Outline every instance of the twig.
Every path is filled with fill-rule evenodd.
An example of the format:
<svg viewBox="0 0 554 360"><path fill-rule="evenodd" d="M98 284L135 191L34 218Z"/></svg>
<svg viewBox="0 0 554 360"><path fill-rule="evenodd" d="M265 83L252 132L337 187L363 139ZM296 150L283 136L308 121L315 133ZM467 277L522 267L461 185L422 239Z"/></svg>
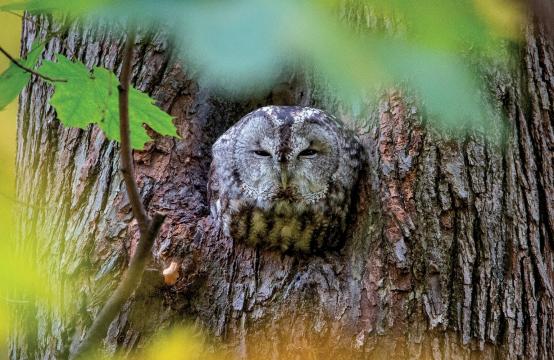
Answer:
<svg viewBox="0 0 554 360"><path fill-rule="evenodd" d="M67 80L63 79L55 79L39 73L30 68L27 67L23 65L18 61L14 58L6 51L0 46L0 52L6 56L13 64L27 72L37 76L45 80L52 82L67 82Z"/></svg>
<svg viewBox="0 0 554 360"><path fill-rule="evenodd" d="M23 201L18 200L12 196L9 195L1 191L0 192L0 197L1 197L17 206L21 208L39 209L44 210L55 210L55 207L34 205L31 204Z"/></svg>
<svg viewBox="0 0 554 360"><path fill-rule="evenodd" d="M134 291L142 276L150 250L162 224L165 217L158 214L154 216L149 232L141 235L136 251L130 262L129 267L124 277L116 289L95 319L87 334L86 338L81 342L78 349L69 358L73 360L81 358L91 350L105 337L110 324Z"/></svg>
<svg viewBox="0 0 554 360"><path fill-rule="evenodd" d="M5 10L5 12L18 17L22 19L24 19L24 16L20 14L17 13L17 12L9 10Z"/></svg>
<svg viewBox="0 0 554 360"><path fill-rule="evenodd" d="M156 213L151 219L147 214L140 196L134 175L132 153L130 139L128 101L128 93L131 75L131 63L135 39L135 32L130 30L125 47L120 80L119 93L120 137L121 138L120 153L121 169L132 210L140 228L140 238L128 268L123 278L96 318L88 331L87 335L75 352L71 354L70 359L80 359L91 350L105 337L110 324L137 287L141 279L155 239L166 216Z"/></svg>
<svg viewBox="0 0 554 360"><path fill-rule="evenodd" d="M129 34L125 47L121 73L120 84L118 87L119 93L120 136L120 167L126 186L130 204L132 208L133 214L142 233L147 231L150 220L143 205L135 179L129 124L129 111L128 107L129 87L132 69L131 66L135 35L132 29Z"/></svg>

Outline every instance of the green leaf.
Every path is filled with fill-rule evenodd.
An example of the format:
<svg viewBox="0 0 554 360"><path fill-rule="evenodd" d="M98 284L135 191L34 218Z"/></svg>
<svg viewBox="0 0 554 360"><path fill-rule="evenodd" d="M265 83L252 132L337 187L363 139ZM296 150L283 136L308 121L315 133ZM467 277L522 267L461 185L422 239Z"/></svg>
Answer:
<svg viewBox="0 0 554 360"><path fill-rule="evenodd" d="M31 77L31 74L12 63L5 72L0 75L0 110L1 110L15 99L26 85ZM19 59L18 62L24 66L32 69L36 64L40 55L44 49L44 45L34 47L25 60Z"/></svg>
<svg viewBox="0 0 554 360"><path fill-rule="evenodd" d="M66 126L70 127L85 128L90 124L97 124L105 134L108 139L120 141L119 127L118 86L119 82L116 76L110 71L104 68L98 67L93 68L92 72L87 69L83 63L73 62L61 55L57 55L58 63L45 61L39 70L44 74L52 77L66 79L68 82L56 82L54 94L49 102L56 110L59 120ZM144 123L160 134L178 137L175 127L172 122L172 117L155 105L155 101L146 94L132 87L129 94L129 108L131 144L134 149L142 149L145 143L151 140L143 126Z"/></svg>

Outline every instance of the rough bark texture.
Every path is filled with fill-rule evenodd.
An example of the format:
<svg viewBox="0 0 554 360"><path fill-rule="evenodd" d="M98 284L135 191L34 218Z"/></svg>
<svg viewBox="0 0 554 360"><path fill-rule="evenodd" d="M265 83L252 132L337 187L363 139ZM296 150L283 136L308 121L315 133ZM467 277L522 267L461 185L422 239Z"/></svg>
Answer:
<svg viewBox="0 0 554 360"><path fill-rule="evenodd" d="M366 127L359 133L367 149L368 168L359 195L358 219L342 252L312 257L293 257L270 251L261 251L234 242L215 231L207 211L206 186L211 144L233 122L260 105L282 103L320 106L348 120L336 102L323 100L304 75L282 84L264 98L241 102L222 99L190 78L187 69L170 59L167 41L160 35L138 39L133 75L137 87L152 94L173 117L183 139L159 138L144 151L135 153L137 178L149 212L160 211L169 214L155 248L155 257L140 289L109 328L106 348L132 350L146 343L151 335L170 325L192 320L223 341L241 356L344 359L396 357L415 358L549 358L554 352L554 273L554 189L553 150L554 51L539 29L530 27L523 47L513 50L515 69L510 75L491 66L485 73L489 94L504 120L491 120L486 132L495 134L498 142L477 132L453 139L425 128L426 117L398 92L391 92L377 108L367 108ZM61 127L47 102L52 90L35 78L21 97L17 154L19 200L25 204L20 215L21 235L39 238L34 250L22 245L52 276L50 285L63 301L59 311L34 302L22 307L17 317L22 325L12 339L11 359L63 359L83 335L126 266L138 234L135 222L128 224L131 214L118 168L117 145L106 140L96 127L85 131ZM119 68L122 38L105 35L104 29L76 24L47 45L47 58L58 51L91 65ZM24 48L28 50L34 38L58 29L44 17L24 24ZM159 271L175 259L182 263L180 279L175 286L164 286Z"/></svg>

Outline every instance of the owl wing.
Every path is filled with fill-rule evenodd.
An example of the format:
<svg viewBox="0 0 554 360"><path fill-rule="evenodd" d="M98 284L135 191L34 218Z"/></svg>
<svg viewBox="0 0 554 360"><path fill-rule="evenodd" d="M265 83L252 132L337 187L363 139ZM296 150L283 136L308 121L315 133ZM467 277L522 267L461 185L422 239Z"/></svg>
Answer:
<svg viewBox="0 0 554 360"><path fill-rule="evenodd" d="M219 198L219 184L216 177L216 171L214 161L212 161L209 171L208 175L207 192L207 199L210 206L210 211L213 218L215 219L218 212L218 209L216 204Z"/></svg>
<svg viewBox="0 0 554 360"><path fill-rule="evenodd" d="M212 149L212 161L210 167L208 176L207 193L208 200L212 217L216 220L222 212L222 208L226 208L227 199L225 199L225 187L231 186L228 182L230 170L232 167L232 152L230 148L233 145L231 141L234 131L231 129L219 138L213 146Z"/></svg>

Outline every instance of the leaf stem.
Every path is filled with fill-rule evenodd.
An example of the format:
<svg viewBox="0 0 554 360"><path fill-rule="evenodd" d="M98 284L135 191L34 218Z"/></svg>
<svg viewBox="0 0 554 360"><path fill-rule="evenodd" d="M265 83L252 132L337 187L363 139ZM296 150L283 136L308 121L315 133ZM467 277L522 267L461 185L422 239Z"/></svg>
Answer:
<svg viewBox="0 0 554 360"><path fill-rule="evenodd" d="M67 80L63 79L55 79L39 73L30 68L25 66L13 57L4 49L0 46L0 52L6 56L13 64L25 71L32 74L37 76L45 80L52 82L67 82Z"/></svg>
<svg viewBox="0 0 554 360"><path fill-rule="evenodd" d="M128 102L130 82L132 69L132 60L135 38L135 30L131 29L127 37L123 57L122 69L120 78L119 95L120 139L120 157L121 169L132 210L140 229L140 238L135 251L130 261L129 266L121 281L100 312L94 320L85 338L76 350L71 354L70 359L79 359L86 355L105 337L110 324L137 287L142 277L147 262L151 254L151 249L166 215L155 213L151 219L147 214L140 196L134 173L129 124L129 106Z"/></svg>

